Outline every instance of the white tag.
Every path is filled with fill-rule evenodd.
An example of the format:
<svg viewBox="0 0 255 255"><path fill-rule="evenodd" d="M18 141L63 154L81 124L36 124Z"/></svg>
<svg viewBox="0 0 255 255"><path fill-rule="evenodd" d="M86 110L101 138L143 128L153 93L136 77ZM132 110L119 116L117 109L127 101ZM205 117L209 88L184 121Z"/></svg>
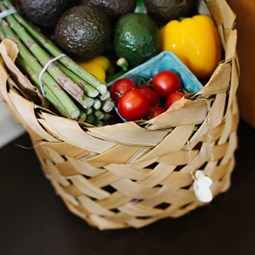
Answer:
<svg viewBox="0 0 255 255"><path fill-rule="evenodd" d="M210 185L211 186L213 182L212 179L205 175L203 171L202 171L199 170L195 172L195 178L196 178L193 185L195 195L200 202L210 202L212 199L213 198L212 193L210 189Z"/></svg>

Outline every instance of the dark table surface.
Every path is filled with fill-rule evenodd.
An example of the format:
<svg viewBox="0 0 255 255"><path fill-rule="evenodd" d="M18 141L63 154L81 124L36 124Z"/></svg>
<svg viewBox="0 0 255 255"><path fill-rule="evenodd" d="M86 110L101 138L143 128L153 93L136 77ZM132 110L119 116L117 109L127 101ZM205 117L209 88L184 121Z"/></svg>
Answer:
<svg viewBox="0 0 255 255"><path fill-rule="evenodd" d="M117 254L173 254L220 255L224 254L229 255L255 255L255 130L241 120L239 128L239 147L236 153L236 166L232 175L232 186L227 192L216 197L209 205L195 210L187 215L177 219L165 219L141 229L133 229L106 231L100 231L89 226L83 221L69 212L54 191L47 179L43 175L33 149L29 149L31 145L28 135L23 135L0 150L1 173L0 198L0 255L50 255ZM19 146L28 147L26 149Z"/></svg>

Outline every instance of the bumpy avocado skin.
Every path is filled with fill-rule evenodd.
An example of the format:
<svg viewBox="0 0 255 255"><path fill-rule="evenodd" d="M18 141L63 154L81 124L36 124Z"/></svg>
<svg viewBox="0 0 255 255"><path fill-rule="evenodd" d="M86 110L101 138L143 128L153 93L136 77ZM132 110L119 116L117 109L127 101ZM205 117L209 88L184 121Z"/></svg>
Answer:
<svg viewBox="0 0 255 255"><path fill-rule="evenodd" d="M134 67L144 62L155 55L160 52L161 48L161 43L159 31L158 27L155 23L148 15L140 13L132 13L121 17L118 21L116 27L114 37L114 45L115 53L118 58L124 57L132 67Z"/></svg>
<svg viewBox="0 0 255 255"><path fill-rule="evenodd" d="M66 10L76 4L77 4L77 0L73 1L74 0L19 0L18 5L22 13L31 21L36 25L42 28L49 29L54 29L55 25L57 22L61 14Z"/></svg>
<svg viewBox="0 0 255 255"><path fill-rule="evenodd" d="M70 55L82 59L90 59L102 53L106 48L108 46L111 34L111 26L109 21L105 14L103 13L97 8L91 6L83 5L73 7L65 12L61 17L57 23L55 31L55 35L58 45L64 49Z"/></svg>
<svg viewBox="0 0 255 255"><path fill-rule="evenodd" d="M136 0L130 0L126 1L120 0L89 0L90 3L91 4L101 9L101 10L105 12L110 19L116 19L128 13L134 12L134 11L136 7ZM88 0L85 0L86 3Z"/></svg>
<svg viewBox="0 0 255 255"><path fill-rule="evenodd" d="M165 22L169 21L173 19L177 19L183 16L186 16L195 4L197 0L144 0L144 3L148 13L152 17L160 22Z"/></svg>

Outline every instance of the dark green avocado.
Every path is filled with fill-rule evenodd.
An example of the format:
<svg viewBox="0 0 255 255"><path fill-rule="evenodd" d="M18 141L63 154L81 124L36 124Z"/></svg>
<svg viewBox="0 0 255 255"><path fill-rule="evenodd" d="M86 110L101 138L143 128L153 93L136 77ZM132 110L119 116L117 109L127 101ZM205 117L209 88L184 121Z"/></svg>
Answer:
<svg viewBox="0 0 255 255"><path fill-rule="evenodd" d="M112 19L112 20L116 19L125 14L129 13L134 12L134 11L136 7L136 0L130 0L126 1L120 0L82 0L81 2L82 4L86 4L88 3L99 8L104 12L107 14L108 18Z"/></svg>
<svg viewBox="0 0 255 255"><path fill-rule="evenodd" d="M70 0L19 0L18 5L22 13L31 21L36 25L42 28L51 29L53 29L59 18L61 14L69 8L76 4L77 4L77 0L74 1Z"/></svg>
<svg viewBox="0 0 255 255"><path fill-rule="evenodd" d="M82 59L90 59L102 53L107 47L109 43L111 34L111 26L108 18L102 11L95 7L88 5L78 5L80 6L75 6L65 12L60 18L56 26L55 33L55 37L58 44L62 49L70 55L77 58Z"/></svg>
<svg viewBox="0 0 255 255"><path fill-rule="evenodd" d="M161 49L161 45L160 34L158 27L152 19L147 14L139 13L130 13L120 17L116 25L114 36L114 47L115 53L118 58L125 58L132 68L137 66L159 53Z"/></svg>
<svg viewBox="0 0 255 255"><path fill-rule="evenodd" d="M167 22L171 20L186 16L192 8L197 0L144 0L144 3L148 13L151 16L158 22Z"/></svg>

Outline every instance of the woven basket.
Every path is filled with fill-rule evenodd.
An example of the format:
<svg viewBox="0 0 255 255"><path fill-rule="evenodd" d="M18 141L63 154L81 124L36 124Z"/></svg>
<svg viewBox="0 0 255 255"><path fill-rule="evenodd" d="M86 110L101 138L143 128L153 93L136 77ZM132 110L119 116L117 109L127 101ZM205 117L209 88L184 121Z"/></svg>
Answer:
<svg viewBox="0 0 255 255"><path fill-rule="evenodd" d="M205 2L218 27L225 55L223 61L219 65L204 88L191 98L180 100L169 110L158 117L143 123L128 122L100 127L94 127L58 116L46 109L24 98L15 85L11 87L7 86L8 73L1 58L0 73L0 94L15 119L22 124L29 134L44 172L70 211L83 219L91 225L101 229L115 229L131 227L138 228L145 226L166 217L179 217L196 208L205 204L198 201L193 190L193 173L197 170L201 170L214 181L211 188L214 197L218 194L227 190L230 185L231 173L235 164L234 153L237 146L237 130L239 117L236 99L236 91L238 86L239 70L236 49L237 32L234 28L235 16L224 0L209 0ZM13 48L7 47L7 52L12 60ZM16 73L19 80L26 79L20 73Z"/></svg>

